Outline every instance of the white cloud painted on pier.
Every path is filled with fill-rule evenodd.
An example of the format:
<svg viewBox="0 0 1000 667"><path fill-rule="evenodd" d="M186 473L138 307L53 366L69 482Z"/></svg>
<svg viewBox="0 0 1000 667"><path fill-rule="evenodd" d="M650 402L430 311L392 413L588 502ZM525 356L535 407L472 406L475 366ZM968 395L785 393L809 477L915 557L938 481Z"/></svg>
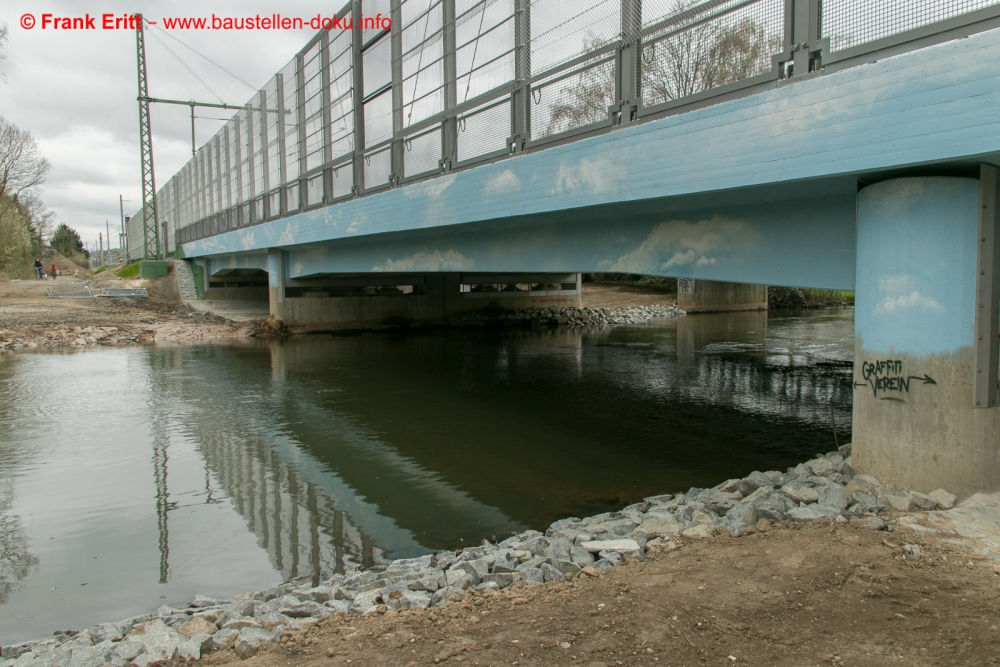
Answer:
<svg viewBox="0 0 1000 667"><path fill-rule="evenodd" d="M743 248L756 242L757 234L743 222L717 216L692 223L682 220L673 220L658 224L637 248L623 255L613 262L603 262L602 267L609 271L631 273L659 273L690 266L697 267L715 265L720 256L730 252L738 242Z"/></svg>
<svg viewBox="0 0 1000 667"><path fill-rule="evenodd" d="M907 310L921 310L927 313L943 313L946 309L936 300L921 294L919 280L911 274L892 274L883 276L877 281L877 288L881 301L872 309L873 314L885 315Z"/></svg>
<svg viewBox="0 0 1000 667"><path fill-rule="evenodd" d="M474 261L457 252L449 250L444 252L436 251L429 253L421 251L398 260L387 258L384 263L372 267L372 272L394 272L419 270L430 271L446 271L469 270L473 268Z"/></svg>

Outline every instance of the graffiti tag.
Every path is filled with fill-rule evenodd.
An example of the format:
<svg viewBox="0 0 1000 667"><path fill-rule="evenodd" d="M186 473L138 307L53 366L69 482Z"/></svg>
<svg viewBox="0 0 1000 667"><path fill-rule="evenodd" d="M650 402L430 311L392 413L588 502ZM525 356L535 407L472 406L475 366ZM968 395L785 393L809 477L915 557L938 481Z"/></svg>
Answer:
<svg viewBox="0 0 1000 667"><path fill-rule="evenodd" d="M862 365L862 374L863 382L854 382L854 388L869 386L875 397L885 399L895 398L901 400L895 396L909 393L912 380L917 380L918 384L928 384L937 385L936 381L925 374L923 376L907 375L904 371L903 360L879 360L872 362L865 361Z"/></svg>

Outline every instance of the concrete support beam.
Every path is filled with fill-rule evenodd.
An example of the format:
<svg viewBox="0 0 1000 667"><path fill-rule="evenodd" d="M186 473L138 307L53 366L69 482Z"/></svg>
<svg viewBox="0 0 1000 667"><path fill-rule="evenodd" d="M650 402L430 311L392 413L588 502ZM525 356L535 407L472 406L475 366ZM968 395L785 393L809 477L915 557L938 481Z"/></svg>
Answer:
<svg viewBox="0 0 1000 667"><path fill-rule="evenodd" d="M945 177L899 178L869 186L858 194L858 248L855 328L854 469L923 493L942 488L961 497L980 491L1000 489L1000 408L974 406L977 299L977 255L979 240L981 185L978 179Z"/></svg>
<svg viewBox="0 0 1000 667"><path fill-rule="evenodd" d="M694 279L678 279L678 306L688 313L768 310L767 286Z"/></svg>

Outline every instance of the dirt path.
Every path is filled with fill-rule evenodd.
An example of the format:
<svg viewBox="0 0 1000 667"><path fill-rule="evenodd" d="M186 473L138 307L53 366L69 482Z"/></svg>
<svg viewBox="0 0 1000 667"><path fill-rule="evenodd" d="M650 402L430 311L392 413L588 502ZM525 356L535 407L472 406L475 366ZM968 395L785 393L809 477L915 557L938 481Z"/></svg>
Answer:
<svg viewBox="0 0 1000 667"><path fill-rule="evenodd" d="M583 306L594 308L620 308L640 306L660 305L667 306L676 304L676 299L659 290L646 287L609 283L582 283L582 298Z"/></svg>
<svg viewBox="0 0 1000 667"><path fill-rule="evenodd" d="M988 665L1000 661L998 576L989 561L968 558L938 536L902 527L891 533L821 520L812 524L786 524L740 538L726 537L673 543L652 551L645 563L633 562L592 578L581 574L572 581L527 587L521 584L501 593L467 594L440 610L377 614L361 618L337 615L299 633L285 635L280 645L267 648L246 664L267 667L346 665L369 666L442 664L551 666L674 665ZM230 651L208 657L204 662L222 665L241 661ZM905 542L920 545L918 560L903 559Z"/></svg>

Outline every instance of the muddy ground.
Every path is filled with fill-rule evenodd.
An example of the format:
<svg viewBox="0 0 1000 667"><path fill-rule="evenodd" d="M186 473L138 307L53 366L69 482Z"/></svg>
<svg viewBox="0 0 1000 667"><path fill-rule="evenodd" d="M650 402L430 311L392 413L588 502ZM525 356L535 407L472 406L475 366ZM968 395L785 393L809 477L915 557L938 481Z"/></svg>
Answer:
<svg viewBox="0 0 1000 667"><path fill-rule="evenodd" d="M280 645L268 646L245 664L263 667L339 665L373 666L442 664L550 666L557 665L615 666L620 665L987 665L1000 663L1000 579L992 562L951 543L946 535L915 530L902 525L891 533L822 520L809 524L785 524L746 536L676 541L652 550L646 562L632 562L592 578L582 574L567 582L532 586L518 585L500 593L469 594L439 610L376 614L366 617L334 616L298 633L284 635ZM228 650L203 660L215 666L241 662ZM903 544L920 545L918 560L904 559Z"/></svg>
<svg viewBox="0 0 1000 667"><path fill-rule="evenodd" d="M111 344L185 342L246 339L246 323L231 323L192 317L188 311L177 312L181 305L172 277L159 280L122 280L101 274L95 287L146 287L149 293L148 299L97 298L93 299L55 299L47 297L46 288L83 284L82 280L63 276L54 281L17 280L0 282L0 349L60 348Z"/></svg>

